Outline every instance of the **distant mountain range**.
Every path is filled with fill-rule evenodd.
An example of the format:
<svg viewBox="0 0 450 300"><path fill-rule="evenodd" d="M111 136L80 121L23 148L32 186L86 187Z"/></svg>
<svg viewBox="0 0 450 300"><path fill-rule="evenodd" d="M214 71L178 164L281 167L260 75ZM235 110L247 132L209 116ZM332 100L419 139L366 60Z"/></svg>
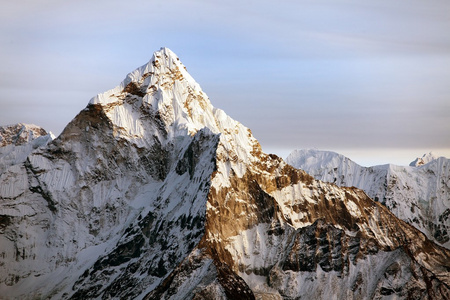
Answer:
<svg viewBox="0 0 450 300"><path fill-rule="evenodd" d="M450 160L444 157L436 157L433 153L429 153L411 162L410 166L398 166L390 164L367 167L362 167L345 156L329 151L323 151L312 149L306 150L295 150L286 158L286 162L297 168L304 170L317 179L334 183L340 186L353 186L364 190L368 196L383 204L399 218L416 227L437 243L450 248L449 234L450 228Z"/></svg>
<svg viewBox="0 0 450 300"><path fill-rule="evenodd" d="M275 155L265 154L249 129L212 106L209 99L171 50L162 47L146 64L132 72L115 88L93 98L56 139L39 127L23 125L3 127L0 163L0 296L5 299L352 299L445 299L450 297L450 251L429 240L422 232L397 217L383 205L373 200L362 190L352 187L343 187L315 179L304 171L293 167ZM404 193L388 180L385 185L392 186L393 192L380 192L378 201L405 204L392 198ZM410 173L400 172L396 176L406 176ZM356 166L347 163L355 172Z"/></svg>

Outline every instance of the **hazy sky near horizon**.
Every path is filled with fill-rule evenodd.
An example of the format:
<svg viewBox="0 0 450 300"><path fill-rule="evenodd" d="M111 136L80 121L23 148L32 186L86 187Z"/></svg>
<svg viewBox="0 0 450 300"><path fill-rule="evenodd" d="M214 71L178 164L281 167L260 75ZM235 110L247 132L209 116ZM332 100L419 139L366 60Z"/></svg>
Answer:
<svg viewBox="0 0 450 300"><path fill-rule="evenodd" d="M26 0L10 1L1 0L0 18L0 125L22 122L39 125L57 134L97 94L115 87L131 71L147 62L154 51L164 46L174 51L210 98L212 104L250 128L266 152L274 152L284 157L295 148L315 148L339 152L364 165L388 163L406 164L427 151L433 150L438 155L450 156L450 1L444 0L295 1L128 1L86 1Z"/></svg>

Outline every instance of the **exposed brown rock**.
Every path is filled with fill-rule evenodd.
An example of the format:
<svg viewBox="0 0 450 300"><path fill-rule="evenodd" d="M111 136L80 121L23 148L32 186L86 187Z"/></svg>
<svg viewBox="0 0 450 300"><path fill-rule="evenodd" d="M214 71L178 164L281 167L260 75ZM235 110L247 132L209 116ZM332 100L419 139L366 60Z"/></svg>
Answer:
<svg viewBox="0 0 450 300"><path fill-rule="evenodd" d="M44 136L48 134L48 132L42 128L38 126L19 123L19 124L10 125L4 126L0 126L0 148L8 145L12 145L19 146L29 142L41 136Z"/></svg>

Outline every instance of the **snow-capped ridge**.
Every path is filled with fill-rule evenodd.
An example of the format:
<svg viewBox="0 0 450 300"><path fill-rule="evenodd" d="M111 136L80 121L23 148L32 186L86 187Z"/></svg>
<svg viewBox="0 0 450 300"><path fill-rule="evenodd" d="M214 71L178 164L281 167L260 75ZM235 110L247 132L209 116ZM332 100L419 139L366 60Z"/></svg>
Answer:
<svg viewBox="0 0 450 300"><path fill-rule="evenodd" d="M380 202L390 209L397 217L414 226L426 234L429 238L450 249L450 238L449 234L450 222L448 215L450 210L449 191L448 184L450 177L450 160L444 157L437 157L431 152L416 160L409 166L400 166L391 164L363 167L344 156L330 151L308 150L295 150L285 159L288 163L307 172L315 178L323 181L335 183L340 186L354 186L363 190L373 199Z"/></svg>
<svg viewBox="0 0 450 300"><path fill-rule="evenodd" d="M319 169L324 166L331 164L339 164L345 162L356 164L350 159L341 154L331 151L320 150L315 148L311 149L297 149L291 152L285 160L289 164L297 168L302 165L314 166Z"/></svg>
<svg viewBox="0 0 450 300"><path fill-rule="evenodd" d="M413 161L409 164L409 166L418 167L422 166L438 158L431 150L429 153L425 153L422 157L418 157Z"/></svg>
<svg viewBox="0 0 450 300"><path fill-rule="evenodd" d="M38 148L43 147L52 141L55 137L52 133L47 131L41 127L33 124L18 123L12 125L0 126L0 175L9 167L25 161L28 155Z"/></svg>
<svg viewBox="0 0 450 300"><path fill-rule="evenodd" d="M17 146L28 143L37 138L48 135L51 139L55 139L53 133L47 131L41 127L33 124L18 123L15 124L0 126L0 147L3 147L12 144Z"/></svg>

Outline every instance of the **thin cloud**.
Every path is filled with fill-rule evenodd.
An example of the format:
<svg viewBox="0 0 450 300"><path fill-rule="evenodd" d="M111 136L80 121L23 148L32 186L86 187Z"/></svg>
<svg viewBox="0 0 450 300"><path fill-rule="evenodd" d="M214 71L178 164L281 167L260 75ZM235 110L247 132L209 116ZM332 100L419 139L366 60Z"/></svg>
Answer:
<svg viewBox="0 0 450 300"><path fill-rule="evenodd" d="M58 133L94 95L117 85L129 71L147 62L153 52L161 46L168 46L180 56L189 71L209 95L213 103L250 128L265 147L289 149L308 147L335 149L371 147L450 149L450 108L448 102L450 75L450 2L437 0L426 2L417 0L405 1L285 1L278 3L271 1L220 2L202 1L167 1L159 3L152 1L27 1L5 3L0 14L0 93L0 123L34 122ZM51 123L48 117L50 111L58 111L59 121ZM22 112L29 107L42 107L30 113Z"/></svg>

